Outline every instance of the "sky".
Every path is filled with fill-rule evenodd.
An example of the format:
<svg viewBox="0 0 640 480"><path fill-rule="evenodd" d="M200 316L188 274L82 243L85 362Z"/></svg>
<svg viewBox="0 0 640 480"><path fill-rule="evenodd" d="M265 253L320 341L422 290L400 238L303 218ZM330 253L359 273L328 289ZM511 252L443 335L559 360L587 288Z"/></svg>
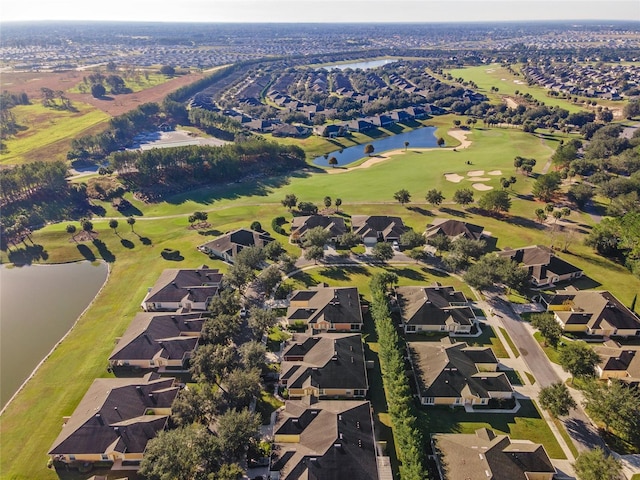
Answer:
<svg viewBox="0 0 640 480"><path fill-rule="evenodd" d="M0 0L0 20L5 21L67 20L194 22L264 22L268 23L289 22L299 23L310 22L367 22L450 22L532 20L631 20L640 21L640 0L398 0L110 0L102 2L86 0Z"/></svg>

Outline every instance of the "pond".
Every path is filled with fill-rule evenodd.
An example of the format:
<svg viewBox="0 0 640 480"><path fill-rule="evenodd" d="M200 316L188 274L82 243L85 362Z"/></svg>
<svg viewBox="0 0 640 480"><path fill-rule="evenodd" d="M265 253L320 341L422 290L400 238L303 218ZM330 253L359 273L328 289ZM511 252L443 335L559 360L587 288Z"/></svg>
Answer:
<svg viewBox="0 0 640 480"><path fill-rule="evenodd" d="M386 137L369 142L374 148L374 154L401 148L405 148L405 141L409 142L409 147L420 148L428 148L437 146L437 140L434 134L437 127L422 127L414 130ZM365 144L345 148L341 151L335 151L328 154L327 159L322 156L316 157L313 161L314 164L320 166L329 166L328 159L335 156L338 162L337 166L344 166L361 159L367 155L364 152Z"/></svg>
<svg viewBox="0 0 640 480"><path fill-rule="evenodd" d="M380 59L376 60L372 60L356 62L348 63L339 63L329 64L319 68L320 69L330 70L334 69L345 70L349 68L354 70L356 69L360 69L364 70L378 67L392 63L397 61L397 59Z"/></svg>
<svg viewBox="0 0 640 480"><path fill-rule="evenodd" d="M0 400L3 408L6 404L41 361L70 329L80 315L90 303L107 279L108 269L106 263L77 262L57 265L39 265L9 268L5 266L0 266L0 315L1 319L0 352Z"/></svg>

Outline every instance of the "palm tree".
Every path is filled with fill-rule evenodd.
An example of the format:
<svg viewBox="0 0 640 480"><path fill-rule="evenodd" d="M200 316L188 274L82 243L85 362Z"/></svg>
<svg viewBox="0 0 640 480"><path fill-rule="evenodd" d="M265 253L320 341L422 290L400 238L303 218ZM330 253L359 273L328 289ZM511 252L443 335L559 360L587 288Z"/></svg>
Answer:
<svg viewBox="0 0 640 480"><path fill-rule="evenodd" d="M406 152L410 143L409 142L409 141L405 141L404 144L405 150Z"/></svg>
<svg viewBox="0 0 640 480"><path fill-rule="evenodd" d="M134 232L134 224L136 223L136 219L133 217L131 216L127 218L127 224L129 224L131 228L131 231Z"/></svg>
<svg viewBox="0 0 640 480"><path fill-rule="evenodd" d="M111 219L109 222L109 227L114 230L114 232L117 236L118 221L115 219Z"/></svg>
<svg viewBox="0 0 640 480"><path fill-rule="evenodd" d="M336 198L334 203L336 208L336 212L340 211L339 210L340 205L341 207L342 202L341 198Z"/></svg>

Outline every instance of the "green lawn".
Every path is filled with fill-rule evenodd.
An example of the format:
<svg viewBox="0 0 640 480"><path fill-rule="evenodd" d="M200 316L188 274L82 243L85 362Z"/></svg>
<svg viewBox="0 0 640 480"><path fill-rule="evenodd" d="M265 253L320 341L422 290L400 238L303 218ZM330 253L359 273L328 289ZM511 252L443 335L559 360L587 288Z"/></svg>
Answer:
<svg viewBox="0 0 640 480"><path fill-rule="evenodd" d="M490 346L497 358L508 358L509 356L501 341L496 335L492 327L488 325L484 325L482 334L478 337L465 339L464 337L460 338L460 341L466 341L471 346Z"/></svg>
<svg viewBox="0 0 640 480"><path fill-rule="evenodd" d="M551 362L559 364L559 354L558 350L546 345L544 339L539 331L534 332L534 337L541 347Z"/></svg>
<svg viewBox="0 0 640 480"><path fill-rule="evenodd" d="M469 434L473 433L479 428L491 428L499 434L508 434L513 439L526 439L543 445L551 458L566 459L565 455L550 429L543 418L534 402L530 400L520 400L521 408L517 414L487 413L467 413L461 408L453 409L441 407L422 408L419 419L423 431L431 433L460 433Z"/></svg>
<svg viewBox="0 0 640 480"><path fill-rule="evenodd" d="M65 160L72 139L87 134L104 125L110 117L106 114L86 104L74 103L77 112L50 109L35 103L30 105L20 105L13 108L12 112L15 116L18 124L27 127L16 135L6 140L6 153L0 154L0 164L4 165L25 163L37 160Z"/></svg>
<svg viewBox="0 0 640 480"><path fill-rule="evenodd" d="M529 381L531 385L534 385L536 382L536 380L534 376L530 373L525 371L526 372L524 372Z"/></svg>
<svg viewBox="0 0 640 480"><path fill-rule="evenodd" d="M138 92L164 83L171 80L173 77L168 76L158 73L143 72L133 78L126 78L123 74L123 72L114 72L114 74L121 76L125 81L125 86L130 89L131 93ZM85 84L81 82L67 91L73 93L90 93L90 84ZM109 88L107 85L107 95L109 95Z"/></svg>
<svg viewBox="0 0 640 480"><path fill-rule="evenodd" d="M262 420L262 425L270 425L271 414L279 408L285 404L276 398L273 393L269 392L263 390L260 394L256 406L256 410L260 413Z"/></svg>
<svg viewBox="0 0 640 480"><path fill-rule="evenodd" d="M499 327L500 331L505 339L509 345L516 358L517 358L521 355L519 351L510 337L507 331L503 327Z"/></svg>
<svg viewBox="0 0 640 480"><path fill-rule="evenodd" d="M579 454L579 453L573 441L567 432L565 427L563 423L559 419L551 417L554 423L560 434L569 448L575 459Z"/></svg>

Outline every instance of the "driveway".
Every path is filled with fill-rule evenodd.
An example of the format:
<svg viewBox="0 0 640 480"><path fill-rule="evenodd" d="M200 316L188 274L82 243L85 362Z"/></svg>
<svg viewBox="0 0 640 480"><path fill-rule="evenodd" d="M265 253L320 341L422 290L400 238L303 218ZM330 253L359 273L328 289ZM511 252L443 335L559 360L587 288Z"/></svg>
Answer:
<svg viewBox="0 0 640 480"><path fill-rule="evenodd" d="M487 301L494 309L495 313L500 316L501 322L511 338L518 348L524 361L537 380L540 388L542 388L563 380L531 334L526 324L513 310L510 303L499 296L487 294ZM578 401L578 407L572 410L570 415L563 420L564 425L579 451L584 451L599 447L608 450L596 429L586 415L581 405Z"/></svg>

